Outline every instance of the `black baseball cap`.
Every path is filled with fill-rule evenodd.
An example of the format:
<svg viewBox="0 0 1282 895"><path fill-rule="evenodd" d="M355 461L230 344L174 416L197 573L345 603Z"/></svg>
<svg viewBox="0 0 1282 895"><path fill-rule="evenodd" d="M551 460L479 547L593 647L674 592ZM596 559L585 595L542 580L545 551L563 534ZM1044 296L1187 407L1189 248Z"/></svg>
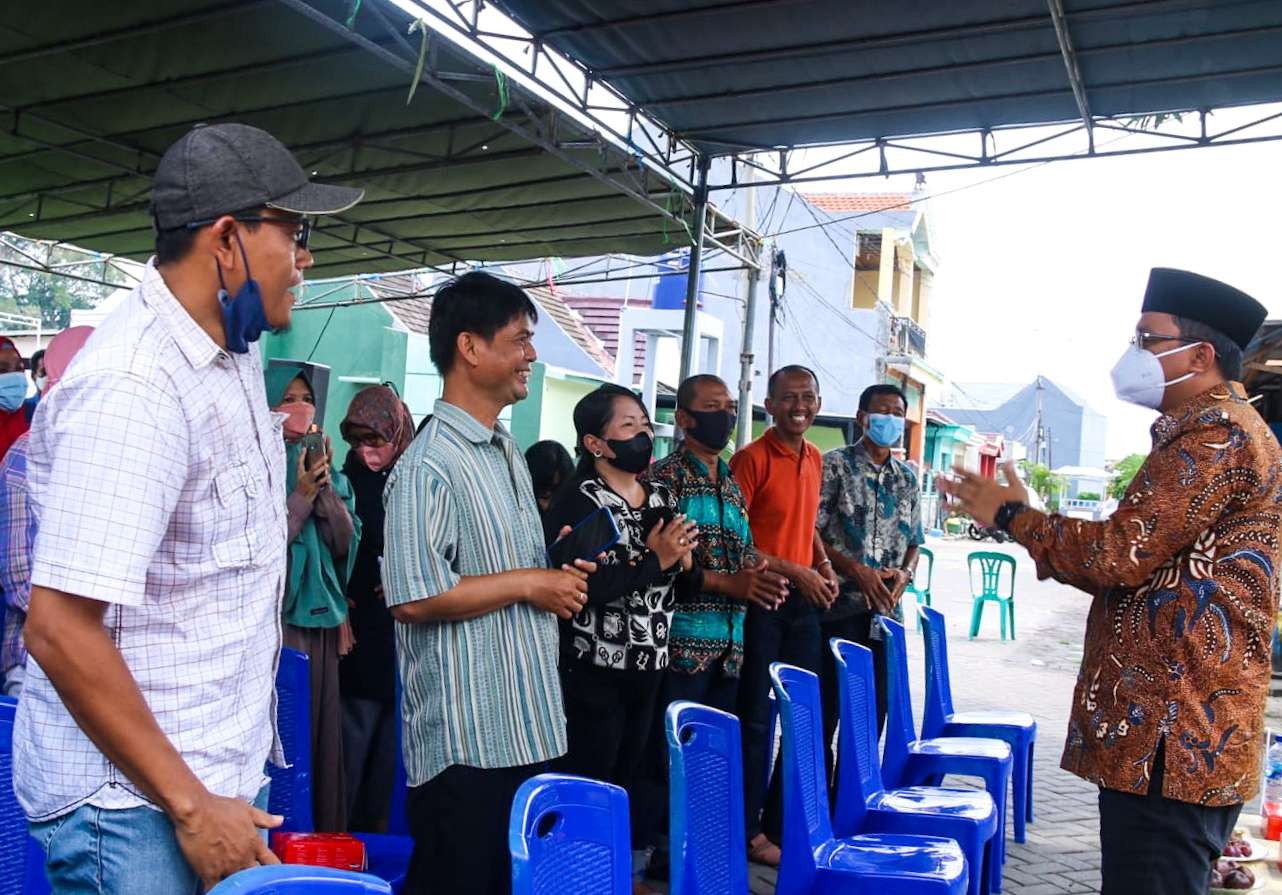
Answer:
<svg viewBox="0 0 1282 895"><path fill-rule="evenodd" d="M234 123L198 125L167 149L155 172L151 204L152 216L159 231L212 222L223 215L234 214L265 206L300 215L335 214L354 206L365 195L362 189L309 182L307 175L287 148L281 142L260 128Z"/></svg>

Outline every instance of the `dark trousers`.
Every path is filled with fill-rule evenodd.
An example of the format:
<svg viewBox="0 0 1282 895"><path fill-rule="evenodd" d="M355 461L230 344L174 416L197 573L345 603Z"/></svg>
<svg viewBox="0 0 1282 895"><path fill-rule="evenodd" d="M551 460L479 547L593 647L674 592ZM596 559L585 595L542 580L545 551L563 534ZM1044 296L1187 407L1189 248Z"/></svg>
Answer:
<svg viewBox="0 0 1282 895"><path fill-rule="evenodd" d="M869 648L872 652L876 690L877 731L879 738L884 728L887 711L887 679L885 654L882 640L871 637L870 632L875 613L865 609L845 618L834 620L821 619L820 627L821 641L821 698L823 717L824 750L828 779L832 782L835 765L835 747L832 742L840 721L840 699L837 664L829 647L829 641L833 638L849 640Z"/></svg>
<svg viewBox="0 0 1282 895"><path fill-rule="evenodd" d="M651 744L655 706L663 676L662 672L638 672L607 669L573 662L562 671L561 678L567 724L568 750L566 755L553 764L562 772L610 782L622 787L629 793L632 833L635 847L644 847L656 821L647 815L647 800L637 792L637 779Z"/></svg>
<svg viewBox="0 0 1282 895"><path fill-rule="evenodd" d="M409 789L407 811L414 848L404 890L405 895L457 895L465 892L474 895L508 895L511 890L511 862L507 836L512 801L522 782L546 769L545 764L508 768L482 769L454 764L423 785Z"/></svg>
<svg viewBox="0 0 1282 895"><path fill-rule="evenodd" d="M343 753L345 765L348 823L347 829L353 831L383 833L387 831L398 756L396 738L397 704L350 697L342 700L343 722Z"/></svg>
<svg viewBox="0 0 1282 895"><path fill-rule="evenodd" d="M1214 860L1221 854L1241 811L1241 804L1218 807L1206 807L1170 799L1162 795L1164 749L1159 745L1149 790L1144 796L1102 788L1099 795L1102 895L1204 895L1207 891L1209 873Z"/></svg>
<svg viewBox="0 0 1282 895"><path fill-rule="evenodd" d="M664 673L655 708L653 725L647 755L643 786L639 786L639 797L645 799L643 814L652 821L651 829L643 836L632 836L638 848L655 843L660 835L666 835L668 828L669 804L668 773L668 750L666 732L666 709L673 701L688 700L734 714L736 709L739 679L724 676L720 666L691 674L670 669Z"/></svg>
<svg viewBox="0 0 1282 895"><path fill-rule="evenodd" d="M811 605L788 606L773 612L750 605L745 619L744 642L745 654L739 689L738 706L742 735L746 832L748 842L763 831L776 845L782 841L782 776L779 772L779 761L775 762L768 789L766 783L767 762L775 755L775 744L769 730L771 682L769 672L771 662L784 662L818 674L820 670L820 627L818 614ZM794 591L791 600L801 600L801 596Z"/></svg>

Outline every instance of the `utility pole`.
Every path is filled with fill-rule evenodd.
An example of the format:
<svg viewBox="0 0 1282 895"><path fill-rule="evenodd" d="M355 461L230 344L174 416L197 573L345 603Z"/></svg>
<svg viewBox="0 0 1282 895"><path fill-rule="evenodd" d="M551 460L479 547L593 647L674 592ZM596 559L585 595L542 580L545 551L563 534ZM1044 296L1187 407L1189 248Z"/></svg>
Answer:
<svg viewBox="0 0 1282 895"><path fill-rule="evenodd" d="M1044 386L1043 377L1039 374L1036 379L1036 428L1035 441L1036 447L1035 464L1039 465L1043 463L1044 451L1046 440L1046 432L1044 424L1044 411L1043 398Z"/></svg>
<svg viewBox="0 0 1282 895"><path fill-rule="evenodd" d="M737 450L742 448L752 439L753 417L753 372L755 328L755 318L757 311L757 292L760 275L759 267L751 266L745 269L745 285L746 297L740 356L741 365L738 395L738 425L735 441ZM749 164L747 171L744 223L749 230L755 231L756 195L754 184L756 170ZM748 249L756 264L760 264L760 254Z"/></svg>
<svg viewBox="0 0 1282 895"><path fill-rule="evenodd" d="M783 296L779 281L781 270L785 288L786 288L786 257L781 249L772 248L768 282L769 302L767 370L771 373L776 369L775 360L776 330L779 311ZM772 424L768 413L766 420L767 426Z"/></svg>
<svg viewBox="0 0 1282 895"><path fill-rule="evenodd" d="M694 197L694 208L695 218L689 260L687 286L683 322L683 334L681 343L680 378L682 382L696 371L700 347L697 324L699 293L699 287L703 242L708 204L708 178L710 159L708 155L700 155L698 162L698 176Z"/></svg>

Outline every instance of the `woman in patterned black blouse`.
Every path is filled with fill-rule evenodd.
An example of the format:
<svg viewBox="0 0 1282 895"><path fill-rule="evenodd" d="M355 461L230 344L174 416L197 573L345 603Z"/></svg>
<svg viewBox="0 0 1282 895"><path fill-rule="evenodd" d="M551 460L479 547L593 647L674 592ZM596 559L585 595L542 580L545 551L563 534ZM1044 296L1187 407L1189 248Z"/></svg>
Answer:
<svg viewBox="0 0 1282 895"><path fill-rule="evenodd" d="M676 500L664 485L639 483L638 475L648 467L653 449L652 425L646 410L634 393L620 386L604 385L583 398L573 411L579 459L575 473L555 497L545 519L549 544L564 525L573 527L603 506L610 510L622 537L607 551L588 580L588 601L580 613L561 627L561 672L567 722L568 751L560 766L566 772L612 782L630 790L648 745L662 672L668 665L668 635L677 588L698 591L700 572L691 560L698 529L676 510ZM641 798L632 797L634 849L645 846L652 822Z"/></svg>

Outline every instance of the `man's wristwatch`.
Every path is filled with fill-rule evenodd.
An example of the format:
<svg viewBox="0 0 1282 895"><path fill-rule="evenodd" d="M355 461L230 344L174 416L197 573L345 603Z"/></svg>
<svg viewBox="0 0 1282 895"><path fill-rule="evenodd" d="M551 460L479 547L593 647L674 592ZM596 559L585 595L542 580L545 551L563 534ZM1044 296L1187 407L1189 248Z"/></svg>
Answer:
<svg viewBox="0 0 1282 895"><path fill-rule="evenodd" d="M994 526L1010 535L1010 526L1017 516L1030 508L1026 503L1015 501L1009 501L1001 505L994 516Z"/></svg>

